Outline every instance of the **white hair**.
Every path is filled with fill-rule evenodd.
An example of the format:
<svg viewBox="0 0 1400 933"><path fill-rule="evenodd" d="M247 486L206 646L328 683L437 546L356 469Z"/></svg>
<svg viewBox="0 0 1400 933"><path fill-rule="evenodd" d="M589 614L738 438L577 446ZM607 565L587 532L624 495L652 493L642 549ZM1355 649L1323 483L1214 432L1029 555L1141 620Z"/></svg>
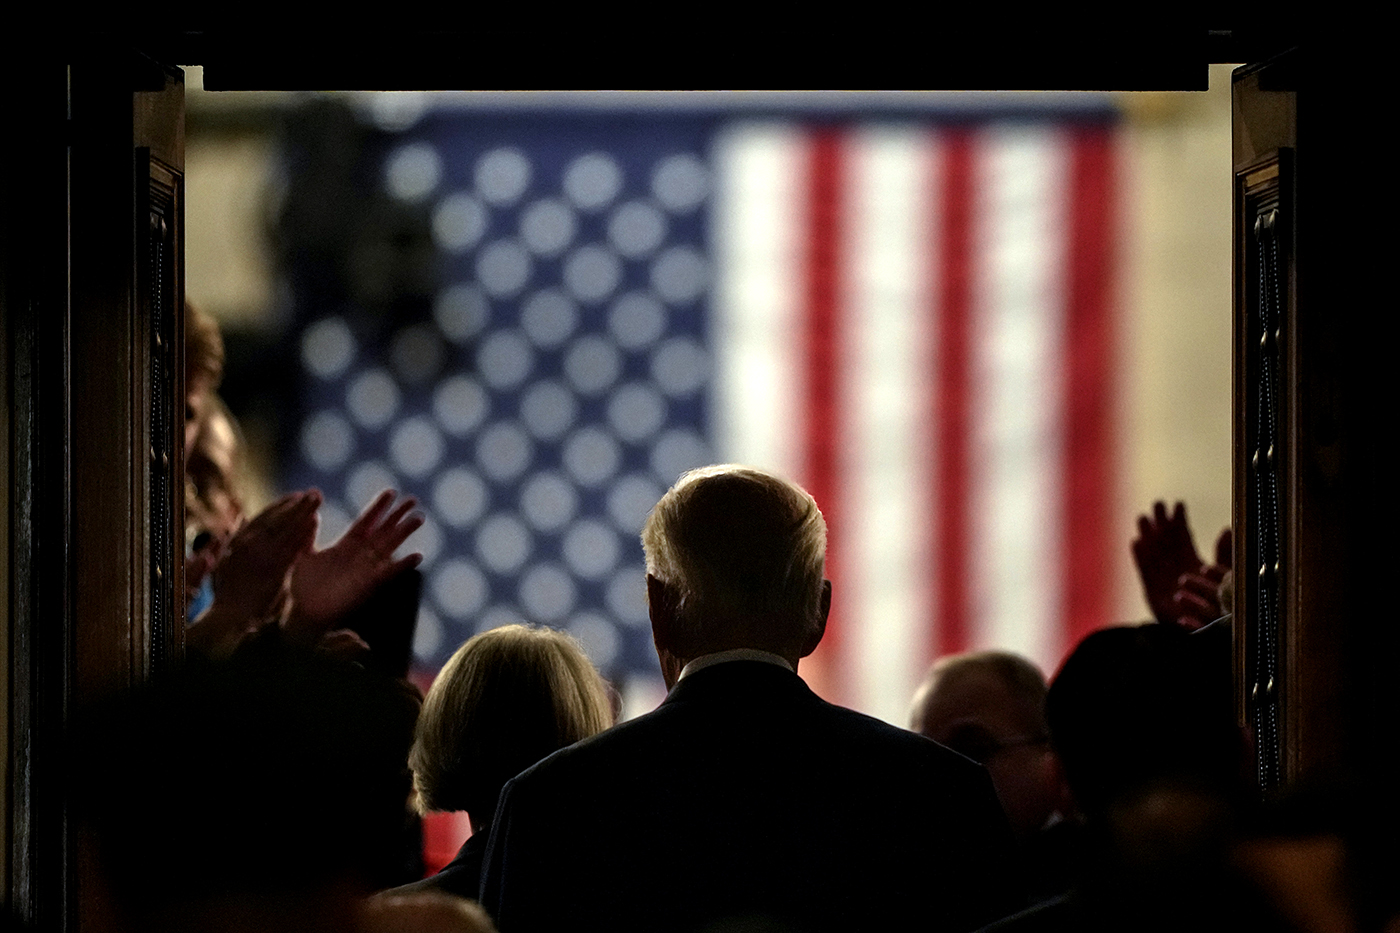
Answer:
<svg viewBox="0 0 1400 933"><path fill-rule="evenodd" d="M813 497L795 484L753 467L729 464L696 469L685 473L652 509L641 535L648 573L670 586L678 594L677 621L691 632L700 635L707 619L760 619L781 629L771 634L798 641L820 627L827 526Z"/></svg>

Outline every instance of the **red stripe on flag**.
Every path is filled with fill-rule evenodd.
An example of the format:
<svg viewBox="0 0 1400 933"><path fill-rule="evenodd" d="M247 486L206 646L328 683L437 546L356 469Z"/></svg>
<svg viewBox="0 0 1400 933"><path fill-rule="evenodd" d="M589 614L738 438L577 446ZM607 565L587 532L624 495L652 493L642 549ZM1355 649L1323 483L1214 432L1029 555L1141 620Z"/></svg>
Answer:
<svg viewBox="0 0 1400 933"><path fill-rule="evenodd" d="M804 293L806 391L804 403L806 421L803 483L822 509L829 531L826 565L826 577L833 580L833 607L840 605L841 512L839 494L839 448L843 412L839 380L841 358L843 214L843 187L846 182L841 135L835 128L814 132L809 152L807 223ZM838 612L833 608L820 649L807 663L812 672L806 675L813 688L831 697L841 696L841 633Z"/></svg>
<svg viewBox="0 0 1400 933"><path fill-rule="evenodd" d="M971 549L969 518L972 354L971 350L972 280L974 259L972 255L973 166L972 133L955 129L946 136L941 195L942 220L936 241L940 251L935 260L940 271L936 357L938 361L937 401L939 445L937 480L937 605L935 649L938 655L963 651L968 648L970 609L967 590Z"/></svg>
<svg viewBox="0 0 1400 933"><path fill-rule="evenodd" d="M1113 488L1113 334L1112 320L1115 165L1111 130L1095 126L1071 132L1070 186L1066 336L1067 364L1065 398L1064 526L1067 536L1064 599L1064 653L1073 647L1085 634L1110 622L1110 593L1103 571L1114 559L1109 509Z"/></svg>

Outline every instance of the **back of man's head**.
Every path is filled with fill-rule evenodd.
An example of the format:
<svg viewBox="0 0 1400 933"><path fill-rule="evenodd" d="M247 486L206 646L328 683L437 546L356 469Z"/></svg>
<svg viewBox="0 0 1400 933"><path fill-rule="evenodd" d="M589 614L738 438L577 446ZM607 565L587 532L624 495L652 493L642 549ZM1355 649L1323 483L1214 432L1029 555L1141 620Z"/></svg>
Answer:
<svg viewBox="0 0 1400 933"><path fill-rule="evenodd" d="M1054 743L1071 789L1081 808L1091 817L1105 812L1109 805L1144 788L1165 783L1198 787L1230 799L1238 792L1241 745L1231 706L1229 654L1212 652L1210 643L1163 626L1149 625L1102 629L1085 637L1066 660L1047 693L1047 715Z"/></svg>
<svg viewBox="0 0 1400 933"><path fill-rule="evenodd" d="M820 632L824 622L823 581L826 527L815 500L797 485L760 470L735 464L700 468L684 474L653 509L641 534L649 575L665 584L674 600L674 614L687 656L730 647L750 647L785 653L804 645Z"/></svg>

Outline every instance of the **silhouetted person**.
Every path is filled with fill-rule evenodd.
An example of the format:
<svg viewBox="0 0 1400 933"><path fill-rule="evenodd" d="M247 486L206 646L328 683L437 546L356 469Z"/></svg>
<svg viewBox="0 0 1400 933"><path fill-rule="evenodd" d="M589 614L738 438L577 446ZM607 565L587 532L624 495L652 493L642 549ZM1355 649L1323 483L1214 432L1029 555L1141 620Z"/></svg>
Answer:
<svg viewBox="0 0 1400 933"><path fill-rule="evenodd" d="M1011 836L984 769L922 737L820 700L801 682L795 668L823 636L832 588L823 578L826 528L814 499L795 485L750 467L721 466L686 473L654 508L643 532L652 633L670 694L657 710L554 754L505 786L489 844L481 901L504 933L573 929L624 931L728 929L801 930L969 929L1019 906Z"/></svg>
<svg viewBox="0 0 1400 933"><path fill-rule="evenodd" d="M483 910L473 901L441 892L428 890L406 892L394 890L374 896L366 901L361 911L359 928L353 933L496 933L495 928Z"/></svg>
<svg viewBox="0 0 1400 933"><path fill-rule="evenodd" d="M476 635L463 644L439 672L423 704L409 761L414 777L415 800L420 811L466 811L473 832L454 859L434 876L394 890L393 894L436 889L474 900L478 896L484 850L500 790L509 779L551 753L610 727L612 716L605 684L576 642L567 635L547 628L507 625Z"/></svg>
<svg viewBox="0 0 1400 933"><path fill-rule="evenodd" d="M419 700L401 684L349 664L271 644L219 664L196 664L94 715L75 736L73 780L79 812L93 832L116 913L112 928L147 931L353 931L362 898L396 881L410 777L405 763Z"/></svg>
<svg viewBox="0 0 1400 933"><path fill-rule="evenodd" d="M1045 709L1047 686L1041 670L1027 658L1005 651L981 651L942 657L934 664L916 692L910 711L910 729L974 759L986 768L1024 856L1032 899L1040 899L1064 892L1071 883L1077 845L1076 827L1062 818L1068 807L1067 789L1051 744Z"/></svg>
<svg viewBox="0 0 1400 933"><path fill-rule="evenodd" d="M1061 782L1053 755L1045 712L1046 680L1031 661L1009 652L985 651L943 657L932 667L916 693L911 707L910 728L985 765L1014 832L1022 839L1041 831L1063 805Z"/></svg>
<svg viewBox="0 0 1400 933"><path fill-rule="evenodd" d="M1070 895L993 926L1000 933L1102 930L1259 930L1266 919L1228 868L1238 816L1250 790L1242 779L1244 747L1232 713L1230 657L1204 632L1192 635L1177 625L1149 625L1105 629L1088 635L1069 656L1048 690L1047 709L1053 744L1084 826L1084 858L1081 877Z"/></svg>

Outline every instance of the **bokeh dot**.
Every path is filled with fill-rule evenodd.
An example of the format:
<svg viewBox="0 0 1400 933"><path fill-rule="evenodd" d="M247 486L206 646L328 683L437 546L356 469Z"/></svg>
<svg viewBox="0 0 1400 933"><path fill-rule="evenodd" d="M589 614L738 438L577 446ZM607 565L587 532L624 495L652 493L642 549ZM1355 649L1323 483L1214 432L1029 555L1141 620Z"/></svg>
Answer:
<svg viewBox="0 0 1400 933"><path fill-rule="evenodd" d="M646 593L645 571L639 568L628 568L620 571L613 575L605 590L605 601L608 609L614 617L632 626L643 627L648 621Z"/></svg>
<svg viewBox="0 0 1400 933"><path fill-rule="evenodd" d="M531 175L531 166L527 157L516 148L499 148L484 154L476 163L474 176L477 190L482 199L493 205L509 205L518 200L528 187Z"/></svg>
<svg viewBox="0 0 1400 933"><path fill-rule="evenodd" d="M520 498L522 514L535 529L542 532L552 532L568 524L577 512L578 496L572 484L555 473L543 472L532 477L523 487Z"/></svg>
<svg viewBox="0 0 1400 933"><path fill-rule="evenodd" d="M518 477L529 465L533 452L533 446L527 434L517 425L511 422L498 422L485 429L478 439L476 447L476 460L482 471L489 477L498 481L507 481Z"/></svg>
<svg viewBox="0 0 1400 933"><path fill-rule="evenodd" d="M489 502L489 493L485 483L473 471L460 467L451 467L439 474L433 488L432 503L435 513L450 526L457 528L469 527L481 517Z"/></svg>
<svg viewBox="0 0 1400 933"><path fill-rule="evenodd" d="M564 559L570 570L579 577L595 580L604 577L616 566L620 552L617 534L611 529L598 521L584 520L575 523L564 536L562 547Z"/></svg>
<svg viewBox="0 0 1400 933"><path fill-rule="evenodd" d="M600 338L589 336L576 340L566 354L564 362L565 373L575 390L585 395L597 395L612 386L618 377L621 367L619 353L611 343Z"/></svg>
<svg viewBox="0 0 1400 933"><path fill-rule="evenodd" d="M563 435L576 421L579 407L574 393L554 381L542 381L531 386L522 397L520 409L521 418L527 429L532 435L541 440L553 440Z"/></svg>
<svg viewBox="0 0 1400 933"><path fill-rule="evenodd" d="M707 465L712 461L712 452L704 440L693 431L678 428L664 432L651 451L651 464L654 474L669 486L683 473L691 469Z"/></svg>
<svg viewBox="0 0 1400 933"><path fill-rule="evenodd" d="M475 266L478 281L487 293L496 298L508 298L517 295L529 280L533 269L530 254L519 244L512 240L499 240L491 243L482 249L478 255Z"/></svg>
<svg viewBox="0 0 1400 933"><path fill-rule="evenodd" d="M415 125L428 110L430 97L425 91L384 91L373 94L359 95L356 101L363 106L363 110L375 127L388 133L401 133Z"/></svg>
<svg viewBox="0 0 1400 933"><path fill-rule="evenodd" d="M609 329L615 341L624 349L640 349L654 344L664 331L666 324L666 311L664 306L653 294L642 292L631 292L619 298L611 308L609 316Z"/></svg>
<svg viewBox="0 0 1400 933"><path fill-rule="evenodd" d="M466 435L480 425L489 410L489 400L486 393L478 383L466 376L453 376L439 384L433 395L433 406L434 416L445 431L455 436Z"/></svg>
<svg viewBox="0 0 1400 933"><path fill-rule="evenodd" d="M423 523L395 552L395 557L404 557L411 553L419 553L421 557L420 567L426 570L432 567L442 553L445 543L445 537L441 527L431 516L425 514Z"/></svg>
<svg viewBox="0 0 1400 933"><path fill-rule="evenodd" d="M574 581L567 572L552 564L543 564L532 568L523 575L519 587L519 596L522 607L530 618L543 622L553 622L566 616L574 607L577 597Z"/></svg>
<svg viewBox="0 0 1400 933"><path fill-rule="evenodd" d="M367 429L378 429L389 423L398 411L400 402L400 392L397 384L391 375L382 368L374 367L363 371L350 382L346 395L347 409L358 425Z"/></svg>
<svg viewBox="0 0 1400 933"><path fill-rule="evenodd" d="M357 348L355 338L344 320L338 317L329 317L316 322L307 327L303 334L301 346L303 363L308 371L323 379L332 380L344 373L354 360Z"/></svg>
<svg viewBox="0 0 1400 933"><path fill-rule="evenodd" d="M573 241L577 228L577 223L573 209L561 201L554 199L543 199L528 206L522 213L520 221L520 236L528 248L536 254L548 257L557 256Z"/></svg>
<svg viewBox="0 0 1400 933"><path fill-rule="evenodd" d="M606 298L614 292L621 281L622 271L620 262L611 250L600 246L585 246L571 252L565 261L563 271L564 282L572 295L582 302L595 302Z"/></svg>
<svg viewBox="0 0 1400 933"><path fill-rule="evenodd" d="M315 542L317 548L326 548L336 542L345 532L352 520L352 516L334 499L327 497L319 508L320 523Z"/></svg>
<svg viewBox="0 0 1400 933"><path fill-rule="evenodd" d="M489 587L485 577L477 566L461 557L444 560L431 575L430 586L434 601L444 614L455 619L466 619L480 610L489 596Z"/></svg>
<svg viewBox="0 0 1400 933"><path fill-rule="evenodd" d="M604 618L594 613L584 613L571 618L566 631L577 640L591 662L600 669L606 669L615 663L620 650L620 640L614 625Z"/></svg>
<svg viewBox="0 0 1400 933"><path fill-rule="evenodd" d="M583 486L595 487L612 478L617 472L621 462L621 454L617 442L606 432L589 427L575 432L565 444L563 455L564 464L575 481Z"/></svg>
<svg viewBox="0 0 1400 933"><path fill-rule="evenodd" d="M392 196L400 200L411 202L423 200L437 188L441 180L443 168L441 157L433 146L427 143L411 143L400 147L390 154L385 163L384 172L385 187Z"/></svg>
<svg viewBox="0 0 1400 933"><path fill-rule="evenodd" d="M429 419L419 416L402 420L392 431L389 448L391 456L398 470L409 477L421 477L433 471L441 461L445 450L442 435Z"/></svg>
<svg viewBox="0 0 1400 933"><path fill-rule="evenodd" d="M519 569L529 558L532 547L532 537L529 531L514 515L496 514L485 519L478 527L475 539L476 555L486 567L498 573L508 573Z"/></svg>
<svg viewBox="0 0 1400 933"><path fill-rule="evenodd" d="M415 659L426 664L431 663L444 641L443 627L441 621L433 611L425 605L420 605L417 615L412 648Z"/></svg>
<svg viewBox="0 0 1400 933"><path fill-rule="evenodd" d="M380 460L370 460L356 466L350 472L345 485L345 499L348 505L358 512L364 510L384 489L395 489L398 485L397 476Z"/></svg>
<svg viewBox="0 0 1400 933"><path fill-rule="evenodd" d="M654 436L665 423L667 412L666 402L654 388L644 383L632 383L619 387L608 402L607 415L609 424L617 435L625 441L636 443Z"/></svg>
<svg viewBox="0 0 1400 933"><path fill-rule="evenodd" d="M492 388L502 390L514 388L522 383L529 376L534 365L534 353L529 342L518 332L510 330L496 331L482 341L476 355L478 370L483 381Z"/></svg>
<svg viewBox="0 0 1400 933"><path fill-rule="evenodd" d="M477 634L487 632L508 625L519 624L522 620L520 612L512 606L502 605L493 605L478 615L474 629Z"/></svg>
<svg viewBox="0 0 1400 933"><path fill-rule="evenodd" d="M656 167L652 176L651 184L654 197L669 210L676 213L688 213L702 204L709 192L709 172L702 160L691 153L679 153L662 160Z"/></svg>
<svg viewBox="0 0 1400 933"><path fill-rule="evenodd" d="M489 318L489 300L476 284L458 283L444 289L436 296L433 307L434 320L445 337L455 343L461 344L471 339L484 328Z"/></svg>
<svg viewBox="0 0 1400 933"><path fill-rule="evenodd" d="M615 160L609 155L602 153L588 153L573 160L565 170L563 184L566 195L574 205L583 210L598 210L610 203L617 197L622 185L622 173Z"/></svg>
<svg viewBox="0 0 1400 933"><path fill-rule="evenodd" d="M652 357L651 366L652 377L660 388L672 397L682 397L692 395L705 385L709 377L709 356L699 342L689 337L674 337L662 343Z"/></svg>
<svg viewBox="0 0 1400 933"><path fill-rule="evenodd" d="M477 245L486 231L489 218L488 211L476 197L464 192L459 192L443 198L434 210L432 218L432 231L434 240L442 251L450 253L462 253Z"/></svg>
<svg viewBox="0 0 1400 933"><path fill-rule="evenodd" d="M618 206L609 218L608 229L609 240L615 250L624 257L635 259L649 255L659 247L667 234L667 222L665 216L650 204L640 201L630 201Z"/></svg>
<svg viewBox="0 0 1400 933"><path fill-rule="evenodd" d="M633 474L623 477L610 488L607 500L608 515L617 529L624 534L635 535L639 534L649 513L665 492L665 488L645 476Z"/></svg>
<svg viewBox="0 0 1400 933"><path fill-rule="evenodd" d="M662 252L651 265L651 283L656 292L666 301L673 304L683 304L691 302L700 297L708 286L708 265L698 251L688 247L673 247Z"/></svg>
<svg viewBox="0 0 1400 933"><path fill-rule="evenodd" d="M559 346L573 334L578 325L579 312L575 303L570 297L556 290L550 289L534 293L524 301L521 310L521 325L526 334L534 344L542 348L551 348Z"/></svg>
<svg viewBox="0 0 1400 933"><path fill-rule="evenodd" d="M354 430L339 412L323 411L310 416L303 424L300 436L301 450L307 460L323 471L332 471L342 466L348 459L354 447Z"/></svg>

